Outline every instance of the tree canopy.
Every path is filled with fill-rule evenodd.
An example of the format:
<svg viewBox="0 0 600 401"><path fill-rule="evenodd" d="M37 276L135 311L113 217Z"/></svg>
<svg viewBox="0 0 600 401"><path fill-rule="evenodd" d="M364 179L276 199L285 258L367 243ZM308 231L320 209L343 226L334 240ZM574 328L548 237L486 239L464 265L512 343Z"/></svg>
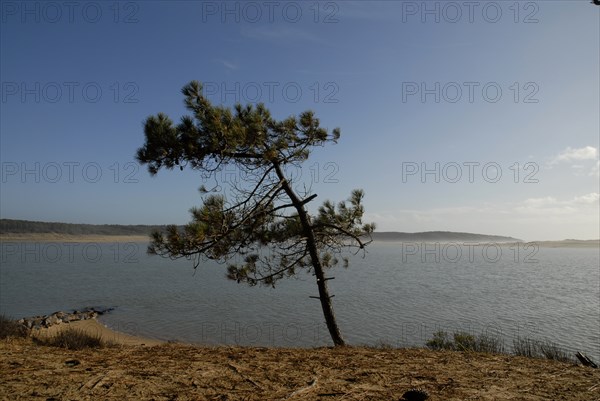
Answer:
<svg viewBox="0 0 600 401"><path fill-rule="evenodd" d="M299 269L307 269L315 274L325 318L335 345L344 345L334 317L324 271L342 259L347 266L347 259L340 254L346 249L365 250L375 225L363 222L363 190L354 190L347 201L336 203L325 201L314 216L309 215L305 206L317 196L307 188L299 193L293 186L293 179L286 174L286 165L298 166L308 159L312 148L335 142L341 137L339 127L328 132L310 110L277 122L263 104L243 106L237 103L232 109L212 104L202 93L202 85L194 80L182 89L186 108L191 114L182 117L178 125L162 113L147 118L144 124L145 144L137 151L137 158L154 175L162 168L170 169L190 167L209 177L214 177L227 166L234 166L244 179L231 182L227 195L202 187L203 205L191 209L192 221L182 228L172 225L167 227L165 232L153 232L149 253L172 258L196 258L196 267L202 257L227 263L227 278L252 285L261 284L274 286L278 279L296 274Z"/></svg>

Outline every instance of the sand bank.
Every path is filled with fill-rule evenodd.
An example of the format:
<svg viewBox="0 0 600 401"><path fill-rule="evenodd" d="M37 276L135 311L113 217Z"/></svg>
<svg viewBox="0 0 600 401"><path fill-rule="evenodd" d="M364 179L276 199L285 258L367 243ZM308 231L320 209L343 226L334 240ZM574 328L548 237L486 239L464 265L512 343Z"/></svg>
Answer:
<svg viewBox="0 0 600 401"><path fill-rule="evenodd" d="M95 319L89 319L72 322L58 324L47 328L35 329L32 331L32 335L39 337L53 336L59 332L68 328L73 328L81 330L91 335L100 336L102 340L111 343L121 345L138 345L153 346L163 344L163 341L135 336L130 335L112 330L102 324L102 323Z"/></svg>

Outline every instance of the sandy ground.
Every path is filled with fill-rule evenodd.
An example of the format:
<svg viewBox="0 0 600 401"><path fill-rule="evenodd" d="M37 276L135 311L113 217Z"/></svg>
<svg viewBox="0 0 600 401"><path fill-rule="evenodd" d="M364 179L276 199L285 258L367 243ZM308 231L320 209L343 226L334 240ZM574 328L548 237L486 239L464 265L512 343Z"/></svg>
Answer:
<svg viewBox="0 0 600 401"><path fill-rule="evenodd" d="M177 344L165 344L153 346L125 345L76 351L37 345L29 339L0 340L0 400L208 400L399 400L404 392L413 387L421 387L429 392L432 401L499 400L600 400L600 370L552 361L510 356L415 349L333 348L299 349L224 347L201 347Z"/></svg>

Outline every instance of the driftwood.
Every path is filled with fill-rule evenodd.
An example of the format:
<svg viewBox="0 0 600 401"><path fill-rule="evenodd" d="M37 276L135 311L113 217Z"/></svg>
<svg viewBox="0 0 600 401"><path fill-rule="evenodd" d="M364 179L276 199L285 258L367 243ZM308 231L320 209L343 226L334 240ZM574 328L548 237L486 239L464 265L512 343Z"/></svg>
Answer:
<svg viewBox="0 0 600 401"><path fill-rule="evenodd" d="M314 388L317 384L317 378L315 378L309 382L307 386L297 390L288 395L285 399L288 399L293 397L299 394L302 394Z"/></svg>
<svg viewBox="0 0 600 401"><path fill-rule="evenodd" d="M598 368L598 365L595 363L588 357L582 353L577 351L576 356L583 365L585 366L594 368Z"/></svg>

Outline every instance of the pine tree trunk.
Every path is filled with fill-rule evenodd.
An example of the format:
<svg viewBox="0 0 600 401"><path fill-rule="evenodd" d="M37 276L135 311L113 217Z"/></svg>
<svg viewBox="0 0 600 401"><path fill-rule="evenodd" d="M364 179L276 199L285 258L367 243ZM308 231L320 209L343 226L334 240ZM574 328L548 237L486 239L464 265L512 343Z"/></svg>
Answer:
<svg viewBox="0 0 600 401"><path fill-rule="evenodd" d="M301 200L292 189L284 175L279 164L275 162L274 166L277 174L282 183L283 188L297 211L307 240L307 245L312 264L316 275L320 301L328 330L335 346L344 346L346 345L337 324L328 289L327 282L325 279L323 267L321 263L312 226L308 215Z"/></svg>

